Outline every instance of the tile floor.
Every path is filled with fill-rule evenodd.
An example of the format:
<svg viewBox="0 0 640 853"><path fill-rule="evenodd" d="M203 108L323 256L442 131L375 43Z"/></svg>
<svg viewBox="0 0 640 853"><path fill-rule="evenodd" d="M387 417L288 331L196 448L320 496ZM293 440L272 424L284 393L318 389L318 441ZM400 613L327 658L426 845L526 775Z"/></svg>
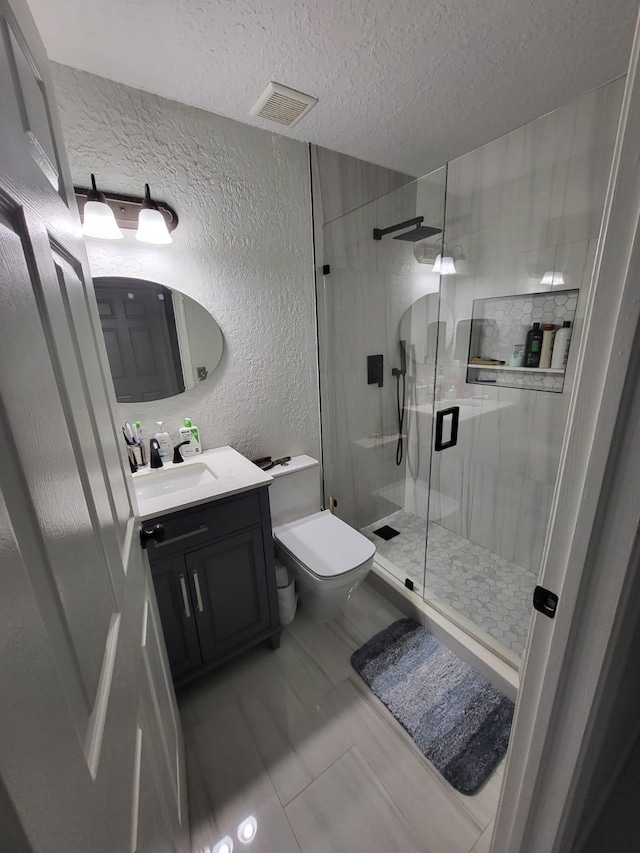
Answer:
<svg viewBox="0 0 640 853"><path fill-rule="evenodd" d="M226 835L234 837L239 821L253 813L259 828L250 853L480 853L488 851L502 774L502 765L474 797L464 797L449 786L422 755L398 723L351 669L351 651L402 615L366 583L355 592L347 612L336 621L317 626L300 612L283 634L281 648L274 652L265 644L241 656L179 692L178 697L185 737L193 853L205 851Z"/></svg>
<svg viewBox="0 0 640 853"><path fill-rule="evenodd" d="M520 657L524 651L532 613L532 594L537 582L535 574L465 539L433 522L429 522L429 531L426 578L424 574L425 541L427 532L427 522L410 511L402 509L364 528L362 532L375 542L378 553L391 562L398 570L398 578L403 581L407 577L413 580L420 591L425 582L425 600L441 599ZM386 542L372 532L382 525L389 525L402 534Z"/></svg>

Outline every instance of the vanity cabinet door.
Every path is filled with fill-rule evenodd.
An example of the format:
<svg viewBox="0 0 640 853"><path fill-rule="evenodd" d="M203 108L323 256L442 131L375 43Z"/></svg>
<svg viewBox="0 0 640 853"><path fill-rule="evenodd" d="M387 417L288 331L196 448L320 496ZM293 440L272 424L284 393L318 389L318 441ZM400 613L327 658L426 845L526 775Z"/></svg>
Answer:
<svg viewBox="0 0 640 853"><path fill-rule="evenodd" d="M267 574L262 527L256 527L216 541L186 555L185 562L193 597L203 663L209 663L271 627Z"/></svg>
<svg viewBox="0 0 640 853"><path fill-rule="evenodd" d="M159 612L166 644L172 676L175 679L189 672L203 662L199 644L194 601L190 593L188 578L183 556L179 555L152 562L151 567Z"/></svg>

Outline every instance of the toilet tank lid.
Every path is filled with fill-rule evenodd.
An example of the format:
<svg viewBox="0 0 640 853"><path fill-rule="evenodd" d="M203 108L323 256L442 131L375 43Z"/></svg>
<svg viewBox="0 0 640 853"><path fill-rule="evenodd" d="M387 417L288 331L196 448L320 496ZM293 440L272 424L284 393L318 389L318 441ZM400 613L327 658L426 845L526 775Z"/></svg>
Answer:
<svg viewBox="0 0 640 853"><path fill-rule="evenodd" d="M278 465L268 471L269 474L275 478L291 472L298 471L314 467L319 466L319 461L310 456L306 455L301 455L290 458L292 459L285 465Z"/></svg>

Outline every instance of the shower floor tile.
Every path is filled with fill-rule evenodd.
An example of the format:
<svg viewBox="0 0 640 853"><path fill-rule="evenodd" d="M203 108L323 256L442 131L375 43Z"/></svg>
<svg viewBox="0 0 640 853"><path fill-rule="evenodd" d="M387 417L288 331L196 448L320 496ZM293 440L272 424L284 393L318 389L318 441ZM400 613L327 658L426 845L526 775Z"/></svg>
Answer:
<svg viewBox="0 0 640 853"><path fill-rule="evenodd" d="M428 551L425 584L425 599L441 599L490 635L502 645L521 656L524 650L531 617L532 596L537 580L534 573L469 541L433 522L429 522ZM362 533L375 542L378 553L394 564L402 581L408 576L422 590L427 522L409 511L402 509L362 529ZM400 531L400 535L386 542L372 531L386 524Z"/></svg>

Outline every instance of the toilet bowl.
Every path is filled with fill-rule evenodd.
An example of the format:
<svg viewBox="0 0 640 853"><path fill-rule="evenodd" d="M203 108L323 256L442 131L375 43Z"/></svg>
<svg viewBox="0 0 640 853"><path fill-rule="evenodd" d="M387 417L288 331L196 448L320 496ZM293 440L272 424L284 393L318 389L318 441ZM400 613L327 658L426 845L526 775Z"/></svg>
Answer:
<svg viewBox="0 0 640 853"><path fill-rule="evenodd" d="M364 536L328 511L321 510L319 462L308 456L293 457L287 466L280 466L271 470L274 480L270 488L271 511L276 555L294 573L303 611L316 621L327 621L340 615L354 590L360 585L370 571L375 553L375 545Z"/></svg>

